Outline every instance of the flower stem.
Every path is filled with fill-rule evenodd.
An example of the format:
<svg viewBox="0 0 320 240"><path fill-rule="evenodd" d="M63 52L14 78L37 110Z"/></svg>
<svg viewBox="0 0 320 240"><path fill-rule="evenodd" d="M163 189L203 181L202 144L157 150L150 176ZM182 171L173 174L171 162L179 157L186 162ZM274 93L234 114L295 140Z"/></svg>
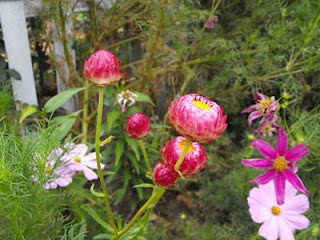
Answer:
<svg viewBox="0 0 320 240"><path fill-rule="evenodd" d="M174 170L177 171L178 171L184 159L187 154L188 150L192 143L193 142L188 139L186 139L186 143L184 147L183 151L180 157L176 163L174 167Z"/></svg>
<svg viewBox="0 0 320 240"><path fill-rule="evenodd" d="M138 142L142 151L146 164L147 168L148 168L148 172L151 173L152 171L152 169L150 163L149 158L147 153L142 139L139 139Z"/></svg>
<svg viewBox="0 0 320 240"><path fill-rule="evenodd" d="M104 88L99 88L99 100L97 118L96 134L95 141L95 145L96 157L98 174L102 187L107 210L108 214L109 220L114 230L116 236L118 233L117 228L115 224L113 215L111 207L108 193L106 184L105 183L104 178L101 167L100 154L100 140L101 128L102 120L103 106Z"/></svg>

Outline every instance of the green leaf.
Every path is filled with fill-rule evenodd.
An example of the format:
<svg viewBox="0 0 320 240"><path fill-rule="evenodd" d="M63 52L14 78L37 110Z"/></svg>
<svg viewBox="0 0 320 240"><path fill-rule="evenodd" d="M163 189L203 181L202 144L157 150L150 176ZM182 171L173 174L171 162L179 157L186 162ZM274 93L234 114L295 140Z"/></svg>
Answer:
<svg viewBox="0 0 320 240"><path fill-rule="evenodd" d="M130 170L127 168L124 173L124 183L122 188L119 193L115 202L115 204L117 204L121 202L125 195L126 194L129 182L130 178L131 180Z"/></svg>
<svg viewBox="0 0 320 240"><path fill-rule="evenodd" d="M144 102L149 103L154 106L155 106L155 105L149 96L143 93L139 92L135 92L133 93L137 95L137 97L136 101L140 102Z"/></svg>
<svg viewBox="0 0 320 240"><path fill-rule="evenodd" d="M20 125L27 117L39 111L38 107L34 106L28 106L24 108L23 108L20 115L19 120Z"/></svg>
<svg viewBox="0 0 320 240"><path fill-rule="evenodd" d="M120 139L120 141L119 139L116 143L115 156L115 166L118 166L119 163L124 151L124 141Z"/></svg>
<svg viewBox="0 0 320 240"><path fill-rule="evenodd" d="M120 112L112 111L113 112L109 112L107 116L107 130L110 131L113 127L114 123L118 120L121 115L121 113Z"/></svg>
<svg viewBox="0 0 320 240"><path fill-rule="evenodd" d="M136 157L139 162L140 160L140 155L138 145L136 141L132 139L126 134L125 133L125 138L129 146L133 151L134 152Z"/></svg>
<svg viewBox="0 0 320 240"><path fill-rule="evenodd" d="M66 121L71 118L75 118L79 115L78 114L82 112L82 110L78 111L77 111L73 113L67 115L61 116L56 117L52 119L52 123L55 124L60 125L58 124L62 124Z"/></svg>
<svg viewBox="0 0 320 240"><path fill-rule="evenodd" d="M144 183L137 185L133 186L133 188L152 188L156 187L152 184L148 183Z"/></svg>
<svg viewBox="0 0 320 240"><path fill-rule="evenodd" d="M61 124L57 127L55 129L52 134L52 137L57 138L55 139L61 140L67 135L72 128L76 120L76 118L75 117L71 117L67 119Z"/></svg>
<svg viewBox="0 0 320 240"><path fill-rule="evenodd" d="M69 99L75 94L85 89L86 88L71 88L49 99L46 103L44 107L44 111L48 113L54 111L60 107Z"/></svg>
<svg viewBox="0 0 320 240"><path fill-rule="evenodd" d="M127 155L130 161L131 161L135 168L138 174L140 174L140 168L136 158L132 153L128 152Z"/></svg>
<svg viewBox="0 0 320 240"><path fill-rule="evenodd" d="M94 182L90 188L91 193L95 196L100 197L104 198L102 197L104 197L104 193L96 192L94 189Z"/></svg>
<svg viewBox="0 0 320 240"><path fill-rule="evenodd" d="M114 235L103 233L101 234L99 234L93 237L93 240L107 239L108 240L112 238L113 236Z"/></svg>
<svg viewBox="0 0 320 240"><path fill-rule="evenodd" d="M16 70L12 69L8 69L7 72L9 74L10 78L12 78L16 80L21 80L21 76Z"/></svg>
<svg viewBox="0 0 320 240"><path fill-rule="evenodd" d="M113 229L111 225L106 222L97 214L95 210L87 205L82 205L82 207L96 222L108 231L111 232L113 232Z"/></svg>

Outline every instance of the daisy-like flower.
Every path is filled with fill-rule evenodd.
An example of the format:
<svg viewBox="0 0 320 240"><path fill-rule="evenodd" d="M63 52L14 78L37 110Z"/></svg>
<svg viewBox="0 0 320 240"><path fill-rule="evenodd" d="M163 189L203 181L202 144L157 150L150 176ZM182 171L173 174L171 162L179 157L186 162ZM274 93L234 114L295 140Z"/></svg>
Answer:
<svg viewBox="0 0 320 240"><path fill-rule="evenodd" d="M93 180L98 179L98 178L97 174L91 169L97 169L96 154L95 152L89 153L87 154L88 147L84 144L79 144L69 143L64 146L65 150L66 148L66 153L62 156L61 157L61 161L65 163L68 169L75 172L78 171L82 171L87 179L89 180ZM102 169L106 166L103 164L100 165Z"/></svg>
<svg viewBox="0 0 320 240"><path fill-rule="evenodd" d="M268 183L263 185L259 185L259 188L253 188L250 192L248 199L249 211L254 222L259 223L263 223L259 230L259 235L268 240L275 240L279 238L281 240L294 240L294 234L295 230L299 230L307 228L309 225L309 220L303 215L309 208L309 203L308 199L304 194L296 195L297 191L291 184L286 181L284 184L286 185L285 198L286 199L284 203L279 205L276 200L274 183L271 181Z"/></svg>
<svg viewBox="0 0 320 240"><path fill-rule="evenodd" d="M193 175L202 170L206 165L208 158L206 153L204 149L200 143L193 142L190 146L184 159L179 169L183 176L188 176ZM174 167L176 163L180 157L183 151L186 144L186 138L179 136L168 142L162 151L162 156L166 163L170 166Z"/></svg>
<svg viewBox="0 0 320 240"><path fill-rule="evenodd" d="M273 133L277 132L277 130L279 126L275 123L271 121L267 121L262 124L262 125L260 124L259 128L255 131L260 137L264 138L268 135L271 140L273 136Z"/></svg>
<svg viewBox="0 0 320 240"><path fill-rule="evenodd" d="M176 181L178 177L178 175L177 173L172 166L158 162L153 172L154 181L160 186L164 187L168 187L173 186Z"/></svg>
<svg viewBox="0 0 320 240"><path fill-rule="evenodd" d="M128 106L131 106L135 104L137 97L137 95L130 91L129 90L125 90L120 92L117 97L119 105L120 105L122 112L125 112L126 110L126 106L128 102Z"/></svg>
<svg viewBox="0 0 320 240"><path fill-rule="evenodd" d="M197 142L204 143L208 143L212 142L223 134L227 126L226 120L228 116L223 114L223 110L217 103L199 95L195 94L189 94L180 97L170 105L168 112L168 117L170 122L175 129L179 133L190 140Z"/></svg>
<svg viewBox="0 0 320 240"><path fill-rule="evenodd" d="M277 200L279 204L284 203L285 199L285 180L287 180L298 190L308 195L308 191L301 180L296 174L297 168L294 164L299 161L308 154L307 146L303 144L299 144L292 149L288 151L288 138L283 128L278 131L278 137L277 141L276 150L268 143L260 139L254 140L252 142L252 146L256 148L264 158L244 159L242 160L242 164L247 167L251 167L257 169L267 169L268 171L254 179L249 183L255 183L260 185L265 184L269 182L274 179Z"/></svg>
<svg viewBox="0 0 320 240"><path fill-rule="evenodd" d="M260 93L257 93L254 98L257 102L256 104L250 106L242 111L241 113L250 113L248 119L248 125L251 130L253 130L252 127L252 122L256 119L262 117L262 119L259 125L260 128L264 126L264 125L268 120L272 122L274 124L276 124L277 116L275 112L279 107L280 106L278 101L276 101L274 97L268 97Z"/></svg>

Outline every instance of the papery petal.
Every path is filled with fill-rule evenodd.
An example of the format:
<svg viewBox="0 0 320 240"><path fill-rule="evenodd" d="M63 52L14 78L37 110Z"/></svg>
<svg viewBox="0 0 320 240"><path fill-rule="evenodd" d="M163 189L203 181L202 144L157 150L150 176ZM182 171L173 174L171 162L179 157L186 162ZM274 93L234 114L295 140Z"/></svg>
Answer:
<svg viewBox="0 0 320 240"><path fill-rule="evenodd" d="M275 179L274 183L275 185L275 189L277 201L278 204L281 205L284 203L285 199L285 178L283 174L284 173L278 173L278 174Z"/></svg>
<svg viewBox="0 0 320 240"><path fill-rule="evenodd" d="M86 178L91 181L92 180L98 179L98 178L97 174L90 169L91 168L84 167L83 170L83 172Z"/></svg>
<svg viewBox="0 0 320 240"><path fill-rule="evenodd" d="M280 129L278 133L278 136L276 150L279 156L283 156L287 153L288 147L288 138L284 130L285 129Z"/></svg>
<svg viewBox="0 0 320 240"><path fill-rule="evenodd" d="M240 162L246 167L251 167L257 169L263 169L267 168L272 167L273 163L273 162L268 160L255 158L253 159L244 159Z"/></svg>
<svg viewBox="0 0 320 240"><path fill-rule="evenodd" d="M299 230L307 228L309 226L310 222L308 218L302 215L295 215L287 214L283 213L285 214L281 214L281 217L287 222L288 226L292 229L297 229Z"/></svg>
<svg viewBox="0 0 320 240"><path fill-rule="evenodd" d="M242 111L240 112L243 113L248 113L253 111L258 110L258 108L259 104L256 104L252 105L247 108L246 108Z"/></svg>
<svg viewBox="0 0 320 240"><path fill-rule="evenodd" d="M276 152L274 148L268 143L260 139L257 139L252 141L252 146L256 148L260 153L262 155L266 158L270 160L273 160L277 158Z"/></svg>
<svg viewBox="0 0 320 240"><path fill-rule="evenodd" d="M290 161L291 162L299 161L300 160L304 157L309 153L308 150L307 146L303 144L300 144L296 146L288 152L287 153L285 156L286 160Z"/></svg>
<svg viewBox="0 0 320 240"><path fill-rule="evenodd" d="M286 169L284 172L284 175L287 180L297 189L301 192L305 193L305 194L309 195L309 193L305 186L304 185L301 179L295 174L290 171L291 170Z"/></svg>
<svg viewBox="0 0 320 240"><path fill-rule="evenodd" d="M279 230L280 240L293 240L295 239L293 233L293 231L288 224L288 223L281 218L279 218L278 221Z"/></svg>
<svg viewBox="0 0 320 240"><path fill-rule="evenodd" d="M286 199L285 203L282 205L281 209L284 215L285 214L289 214L290 216L296 214L301 214L305 212L309 209L309 201L307 196L302 194L300 194L296 196L289 199Z"/></svg>
<svg viewBox="0 0 320 240"><path fill-rule="evenodd" d="M268 240L275 240L278 238L279 234L279 227L278 220L276 217L272 217L272 218L262 224L259 230L259 235L267 239Z"/></svg>
<svg viewBox="0 0 320 240"><path fill-rule="evenodd" d="M248 117L248 126L251 127L252 125L253 120L257 119L257 118L261 117L261 113L257 111L250 113Z"/></svg>
<svg viewBox="0 0 320 240"><path fill-rule="evenodd" d="M270 170L263 174L259 176L253 180L248 183L252 183L251 184L255 183L260 185L261 184L265 184L272 180L275 176L276 175L276 171L272 169L273 170Z"/></svg>

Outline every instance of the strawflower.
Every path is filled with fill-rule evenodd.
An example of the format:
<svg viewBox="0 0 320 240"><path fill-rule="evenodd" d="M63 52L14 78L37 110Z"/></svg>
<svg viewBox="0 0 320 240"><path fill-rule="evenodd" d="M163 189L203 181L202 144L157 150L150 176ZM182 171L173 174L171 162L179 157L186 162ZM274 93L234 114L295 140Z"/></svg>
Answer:
<svg viewBox="0 0 320 240"><path fill-rule="evenodd" d="M195 94L189 94L180 97L170 105L168 112L168 116L170 123L174 126L175 130L185 137L192 141L197 142L204 143L208 143L212 142L223 134L227 126L226 120L228 116L223 114L223 110L217 103L199 95Z"/></svg>
<svg viewBox="0 0 320 240"><path fill-rule="evenodd" d="M154 181L160 186L164 187L168 187L173 186L176 181L178 177L178 175L177 173L172 166L158 162L153 172Z"/></svg>
<svg viewBox="0 0 320 240"><path fill-rule="evenodd" d="M296 174L297 168L294 164L299 161L308 154L308 150L306 145L302 144L298 144L292 149L288 151L288 138L283 128L278 131L278 137L276 147L275 149L268 143L260 139L254 140L252 142L252 146L256 148L264 158L244 159L242 160L242 164L247 167L251 167L257 169L267 169L267 172L259 176L249 183L255 183L260 185L268 183L274 179L276 194L278 203L280 204L284 203L285 199L285 180L287 180L298 190L308 195L308 191L301 180Z"/></svg>
<svg viewBox="0 0 320 240"><path fill-rule="evenodd" d="M276 199L274 183L271 180L269 183L265 184L251 190L248 199L249 211L254 222L262 224L259 230L259 235L268 240L275 240L279 238L281 240L294 240L294 236L295 230L299 230L307 228L309 225L309 220L303 215L309 208L309 202L307 197L301 194L296 196L297 190L287 181L285 181L286 188L285 195L285 202L282 204L278 204Z"/></svg>
<svg viewBox="0 0 320 240"><path fill-rule="evenodd" d="M125 90L120 92L117 97L119 105L120 105L122 113L126 111L126 105L131 106L135 104L137 97L137 95L132 92L128 90Z"/></svg>
<svg viewBox="0 0 320 240"><path fill-rule="evenodd" d="M151 129L150 119L145 115L141 113L136 113L127 119L125 130L130 137L136 139L141 139L147 136Z"/></svg>

